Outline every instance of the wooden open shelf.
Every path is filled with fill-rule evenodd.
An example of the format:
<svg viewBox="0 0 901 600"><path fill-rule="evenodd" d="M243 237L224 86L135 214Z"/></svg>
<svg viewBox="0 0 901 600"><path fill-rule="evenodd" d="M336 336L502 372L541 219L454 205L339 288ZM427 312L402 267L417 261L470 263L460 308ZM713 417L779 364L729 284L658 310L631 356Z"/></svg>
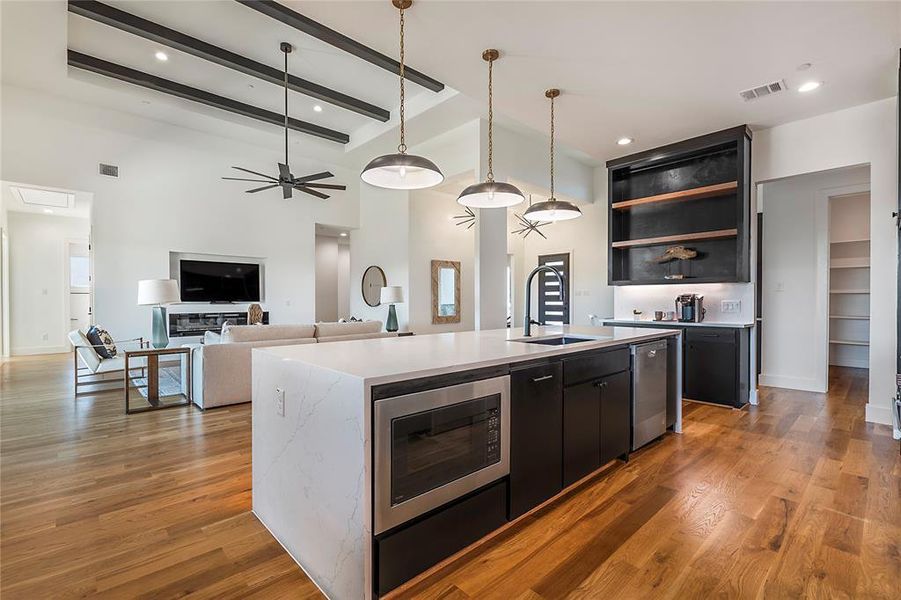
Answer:
<svg viewBox="0 0 901 600"><path fill-rule="evenodd" d="M732 181L726 183L716 184L675 192L661 194L639 198L616 202L610 206L615 210L627 209L631 207L645 204L674 201L680 201L704 198L726 194L737 189L738 181Z"/></svg>
<svg viewBox="0 0 901 600"><path fill-rule="evenodd" d="M736 228L711 231L690 233L650 238L637 239L612 242L611 246L614 248L629 248L641 246L646 246L662 244L673 242L705 240L720 239L724 239L738 236L738 231Z"/></svg>

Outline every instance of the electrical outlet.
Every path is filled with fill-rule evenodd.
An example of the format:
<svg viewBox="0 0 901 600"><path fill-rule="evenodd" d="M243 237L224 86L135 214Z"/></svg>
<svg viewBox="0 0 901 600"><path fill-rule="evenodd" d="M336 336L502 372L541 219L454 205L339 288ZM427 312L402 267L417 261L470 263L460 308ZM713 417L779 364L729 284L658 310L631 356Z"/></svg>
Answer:
<svg viewBox="0 0 901 600"><path fill-rule="evenodd" d="M741 300L722 300L721 303L721 312L726 313L739 313L741 309Z"/></svg>
<svg viewBox="0 0 901 600"><path fill-rule="evenodd" d="M43 333L42 338L43 341L48 341L49 339L49 334L47 333Z"/></svg>
<svg viewBox="0 0 901 600"><path fill-rule="evenodd" d="M784 290L784 282L780 282L782 281L776 283L776 291L779 292L783 292Z"/></svg>
<svg viewBox="0 0 901 600"><path fill-rule="evenodd" d="M279 416L284 417L285 415L285 390L277 386L276 390L276 394L275 398L276 402L276 411Z"/></svg>

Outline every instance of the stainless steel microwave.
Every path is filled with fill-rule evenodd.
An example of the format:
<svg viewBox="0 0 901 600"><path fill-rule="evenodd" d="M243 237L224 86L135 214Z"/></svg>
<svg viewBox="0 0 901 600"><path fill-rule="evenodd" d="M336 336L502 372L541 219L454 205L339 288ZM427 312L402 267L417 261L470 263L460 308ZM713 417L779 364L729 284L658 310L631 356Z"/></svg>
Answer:
<svg viewBox="0 0 901 600"><path fill-rule="evenodd" d="M510 377L505 376L378 400L374 406L374 533L379 534L509 474L510 441Z"/></svg>

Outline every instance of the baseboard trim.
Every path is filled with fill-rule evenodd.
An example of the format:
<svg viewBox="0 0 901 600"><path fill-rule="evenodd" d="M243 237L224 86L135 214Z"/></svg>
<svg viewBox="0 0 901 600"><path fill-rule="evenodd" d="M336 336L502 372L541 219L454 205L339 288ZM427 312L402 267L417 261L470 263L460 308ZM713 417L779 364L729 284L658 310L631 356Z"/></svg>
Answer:
<svg viewBox="0 0 901 600"><path fill-rule="evenodd" d="M877 406L868 403L865 408L865 418L867 422L878 423L883 424L892 425L892 414L891 407Z"/></svg>
<svg viewBox="0 0 901 600"><path fill-rule="evenodd" d="M841 360L836 360L830 361L830 366L834 366L869 369L869 361L866 359L843 359Z"/></svg>
<svg viewBox="0 0 901 600"><path fill-rule="evenodd" d="M37 355L44 354L54 354L67 353L71 351L72 347L68 345L62 346L55 346L19 347L15 347L11 348L11 356Z"/></svg>
<svg viewBox="0 0 901 600"><path fill-rule="evenodd" d="M821 387L815 379L786 376L761 374L759 377L759 385L769 387L773 387L820 393L824 393L827 391Z"/></svg>

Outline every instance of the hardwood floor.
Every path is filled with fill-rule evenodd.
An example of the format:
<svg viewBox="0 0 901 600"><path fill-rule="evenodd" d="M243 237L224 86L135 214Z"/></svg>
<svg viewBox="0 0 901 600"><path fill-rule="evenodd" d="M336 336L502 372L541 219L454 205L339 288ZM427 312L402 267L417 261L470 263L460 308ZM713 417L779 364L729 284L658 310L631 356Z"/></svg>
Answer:
<svg viewBox="0 0 901 600"><path fill-rule="evenodd" d="M394 594L394 598L569 598L816 597L897 598L901 571L901 459L888 427L865 424L866 371L834 369L829 395L761 389L761 406L739 411L686 403L685 434L669 436L582 484L579 488ZM250 512L250 405L201 412L192 408L124 416L118 392L71 398L71 356L17 358L0 365L0 595L4 598L296 598L321 597L315 587Z"/></svg>

